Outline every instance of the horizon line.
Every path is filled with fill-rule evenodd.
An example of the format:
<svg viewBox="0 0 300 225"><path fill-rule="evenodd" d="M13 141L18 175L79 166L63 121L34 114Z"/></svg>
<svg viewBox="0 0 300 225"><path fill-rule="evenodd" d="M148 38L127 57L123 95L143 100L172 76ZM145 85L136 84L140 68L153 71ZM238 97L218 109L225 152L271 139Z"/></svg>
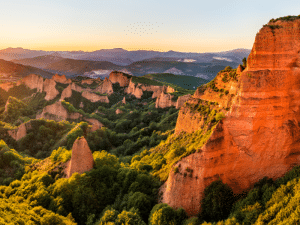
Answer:
<svg viewBox="0 0 300 225"><path fill-rule="evenodd" d="M205 53L218 53L231 51L236 50L251 50L251 48L236 48L228 50L222 51L201 52L190 52L178 51L170 50L166 51L150 50L143 49L131 50L124 48L119 48L97 49L92 51L74 50L62 50L58 51L52 50L32 49L20 47L8 47L6 48L0 49L0 51L6 50L9 49L20 49L34 51L54 52L79 52L90 53L103 50L116 50L114 49L124 50L129 52L136 51L145 51L162 52L171 52L188 53L194 53L198 54Z"/></svg>

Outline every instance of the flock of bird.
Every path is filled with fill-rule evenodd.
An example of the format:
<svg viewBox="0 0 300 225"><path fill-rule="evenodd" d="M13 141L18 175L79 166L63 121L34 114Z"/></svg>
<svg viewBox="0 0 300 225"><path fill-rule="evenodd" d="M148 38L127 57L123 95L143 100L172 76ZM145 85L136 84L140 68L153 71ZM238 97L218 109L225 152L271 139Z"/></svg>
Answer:
<svg viewBox="0 0 300 225"><path fill-rule="evenodd" d="M126 35L130 34L134 34L139 35L139 36L152 34L157 33L157 29L161 26L158 26L164 24L155 22L157 23L143 22L138 22L130 24L129 24L124 31L126 32Z"/></svg>

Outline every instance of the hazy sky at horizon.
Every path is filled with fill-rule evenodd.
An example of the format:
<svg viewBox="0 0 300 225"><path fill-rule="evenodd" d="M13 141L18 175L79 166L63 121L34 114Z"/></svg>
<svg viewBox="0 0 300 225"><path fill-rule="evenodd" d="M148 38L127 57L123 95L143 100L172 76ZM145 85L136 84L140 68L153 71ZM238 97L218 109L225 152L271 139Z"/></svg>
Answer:
<svg viewBox="0 0 300 225"><path fill-rule="evenodd" d="M156 0L147 1L141 0L28 0L12 0L1 3L1 15L0 49L11 47L20 47L39 50L71 51L75 50L92 51L100 49L123 48L129 50L141 49L145 50L195 52L204 52L223 51L238 48L252 48L255 36L259 29L271 19L283 16L300 14L300 0L277 1L261 0L243 1L229 0L225 1L217 0L204 1L200 0L186 0L182 1Z"/></svg>

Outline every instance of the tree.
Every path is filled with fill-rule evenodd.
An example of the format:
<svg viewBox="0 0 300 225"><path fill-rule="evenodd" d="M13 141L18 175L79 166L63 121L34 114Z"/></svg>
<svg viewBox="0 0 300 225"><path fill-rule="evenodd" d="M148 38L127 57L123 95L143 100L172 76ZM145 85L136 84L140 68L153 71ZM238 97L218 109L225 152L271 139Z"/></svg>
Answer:
<svg viewBox="0 0 300 225"><path fill-rule="evenodd" d="M243 67L246 67L247 65L247 58L245 56L242 61L243 63Z"/></svg>
<svg viewBox="0 0 300 225"><path fill-rule="evenodd" d="M186 212L181 208L175 210L169 206L170 205L163 203L159 203L161 204L156 204L152 209L149 216L149 225L177 225L182 224L182 223L187 217Z"/></svg>
<svg viewBox="0 0 300 225"><path fill-rule="evenodd" d="M217 181L212 182L209 186L205 188L204 193L204 197L202 201L202 209L201 216L204 220L209 221L219 221L224 219L228 217L234 201L234 197L232 189L226 184L224 184L221 180L217 180Z"/></svg>

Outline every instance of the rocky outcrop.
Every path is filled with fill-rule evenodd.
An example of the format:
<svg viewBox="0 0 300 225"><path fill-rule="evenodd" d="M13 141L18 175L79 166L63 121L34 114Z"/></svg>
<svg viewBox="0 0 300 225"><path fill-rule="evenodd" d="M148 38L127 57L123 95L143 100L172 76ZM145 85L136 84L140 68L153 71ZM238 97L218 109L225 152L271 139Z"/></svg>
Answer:
<svg viewBox="0 0 300 225"><path fill-rule="evenodd" d="M106 94L112 94L113 92L113 88L112 83L109 79L105 78L103 82L95 89L94 88L94 92L98 92L102 94L108 93Z"/></svg>
<svg viewBox="0 0 300 225"><path fill-rule="evenodd" d="M176 107L175 105L176 109L177 109L181 108L183 105L191 96L190 94L187 95L179 96L176 103Z"/></svg>
<svg viewBox="0 0 300 225"><path fill-rule="evenodd" d="M9 90L10 89L15 86L14 85L14 84L10 82L6 82L8 83L2 83L0 84L0 88L6 91L7 93Z"/></svg>
<svg viewBox="0 0 300 225"><path fill-rule="evenodd" d="M141 98L143 94L143 90L130 80L128 87L125 90L125 92L129 94L133 95L137 98L139 99Z"/></svg>
<svg viewBox="0 0 300 225"><path fill-rule="evenodd" d="M237 74L241 74L244 69L240 64L237 68L236 72Z"/></svg>
<svg viewBox="0 0 300 225"><path fill-rule="evenodd" d="M72 83L62 91L61 98L59 99L64 100L66 98L68 98L72 96L72 90L79 92L82 92L84 89L74 83Z"/></svg>
<svg viewBox="0 0 300 225"><path fill-rule="evenodd" d="M122 114L124 112L122 110L118 109L114 112L117 114Z"/></svg>
<svg viewBox="0 0 300 225"><path fill-rule="evenodd" d="M148 85L139 83L135 83L131 81L133 80L131 79L128 86L125 90L126 93L130 94L135 96L135 97L140 99L144 92L145 91L153 92L152 97L152 98L156 98L160 96L163 92L172 93L175 91L172 87Z"/></svg>
<svg viewBox="0 0 300 225"><path fill-rule="evenodd" d="M103 124L96 119L92 118L84 118L85 122L86 120L91 126L92 124L92 129L91 127L90 132L93 132L99 129L104 126Z"/></svg>
<svg viewBox="0 0 300 225"><path fill-rule="evenodd" d="M72 89L71 85L69 85L62 91L61 98L59 99L63 100L72 96Z"/></svg>
<svg viewBox="0 0 300 225"><path fill-rule="evenodd" d="M72 153L71 160L69 161L65 170L66 177L68 178L72 176L72 174L76 172L80 174L89 171L93 168L94 164L93 156L91 151L85 138L81 137L82 138L77 138L74 143L72 149Z"/></svg>
<svg viewBox="0 0 300 225"><path fill-rule="evenodd" d="M56 82L65 84L69 84L72 83L71 79L67 79L65 75L59 76L61 75L56 74L50 78Z"/></svg>
<svg viewBox="0 0 300 225"><path fill-rule="evenodd" d="M126 99L124 95L124 98L122 100L122 104L126 104Z"/></svg>
<svg viewBox="0 0 300 225"><path fill-rule="evenodd" d="M175 97L169 94L165 94L167 93L162 92L158 98L156 99L156 103L155 107L158 108L164 108L174 106L176 106L176 101L172 101L172 98Z"/></svg>
<svg viewBox="0 0 300 225"><path fill-rule="evenodd" d="M17 85L23 84L30 88L31 89L37 89L38 92L46 92L45 100L49 101L55 98L59 93L57 89L55 88L56 84L56 83L55 79L45 79L45 82L43 78L44 77L42 77L38 75L32 74L25 77L17 82Z"/></svg>
<svg viewBox="0 0 300 225"><path fill-rule="evenodd" d="M168 85L166 91L167 93L171 93L175 92L175 89L169 86Z"/></svg>
<svg viewBox="0 0 300 225"><path fill-rule="evenodd" d="M42 118L51 120L60 121L70 119L74 120L82 118L82 115L78 113L69 113L64 107L60 101L57 102L51 105L45 106L42 112L35 117L38 119Z"/></svg>
<svg viewBox="0 0 300 225"><path fill-rule="evenodd" d="M183 176L179 173L170 172L168 179L162 188L163 192L162 201L176 208L183 207L191 215L196 215L200 210L200 201L205 187L215 180L220 179L231 187L236 194L251 187L256 182L266 176L275 179L282 176L294 166L299 164L300 156L300 94L299 90L300 84L300 20L290 21L279 21L264 26L256 36L254 45L248 59L247 68L241 73L237 93L232 101L232 105L225 118L216 127L208 141L200 151L184 158L175 165L183 171L188 167L193 170L192 176ZM182 109L177 120L184 120L182 113L184 109ZM181 130L189 132L188 125ZM196 121L191 120L190 124ZM206 96L202 92L201 96Z"/></svg>
<svg viewBox="0 0 300 225"><path fill-rule="evenodd" d="M114 71L109 74L109 81L114 84L115 83L119 83L120 85L120 87L125 87L129 85L130 80L131 76L122 72Z"/></svg>
<svg viewBox="0 0 300 225"><path fill-rule="evenodd" d="M5 107L4 113L7 113L9 104L11 103L12 98L8 98L6 102Z"/></svg>
<svg viewBox="0 0 300 225"><path fill-rule="evenodd" d="M12 130L8 130L8 134L15 140L17 141L26 136L28 129L29 131L32 127L31 128L31 123L30 121L26 123L22 123L17 129Z"/></svg>
<svg viewBox="0 0 300 225"><path fill-rule="evenodd" d="M83 97L91 101L92 102L102 102L109 103L109 100L107 96L103 96L87 91L83 91L82 93L82 97Z"/></svg>
<svg viewBox="0 0 300 225"><path fill-rule="evenodd" d="M35 89L36 88L38 92L42 92L43 91L44 81L43 77L42 77L39 75L31 74L25 77L21 80L20 79L17 83L17 85L23 84L22 83L31 89Z"/></svg>
<svg viewBox="0 0 300 225"><path fill-rule="evenodd" d="M71 89L78 92L81 92L88 89L85 89L74 83L72 83L69 85Z"/></svg>
<svg viewBox="0 0 300 225"><path fill-rule="evenodd" d="M82 80L81 83L82 84L86 84L91 85L94 81L94 79L84 79L86 80Z"/></svg>
<svg viewBox="0 0 300 225"><path fill-rule="evenodd" d="M46 79L44 82L43 87L43 91L46 92L45 100L49 101L55 98L59 93L55 86L56 86L56 82L54 80L50 79Z"/></svg>
<svg viewBox="0 0 300 225"><path fill-rule="evenodd" d="M177 100L171 100L175 97L173 95L162 92L158 98L156 99L156 103L155 107L158 108L164 108L173 106L177 108L178 109L189 99L190 95L179 96Z"/></svg>

